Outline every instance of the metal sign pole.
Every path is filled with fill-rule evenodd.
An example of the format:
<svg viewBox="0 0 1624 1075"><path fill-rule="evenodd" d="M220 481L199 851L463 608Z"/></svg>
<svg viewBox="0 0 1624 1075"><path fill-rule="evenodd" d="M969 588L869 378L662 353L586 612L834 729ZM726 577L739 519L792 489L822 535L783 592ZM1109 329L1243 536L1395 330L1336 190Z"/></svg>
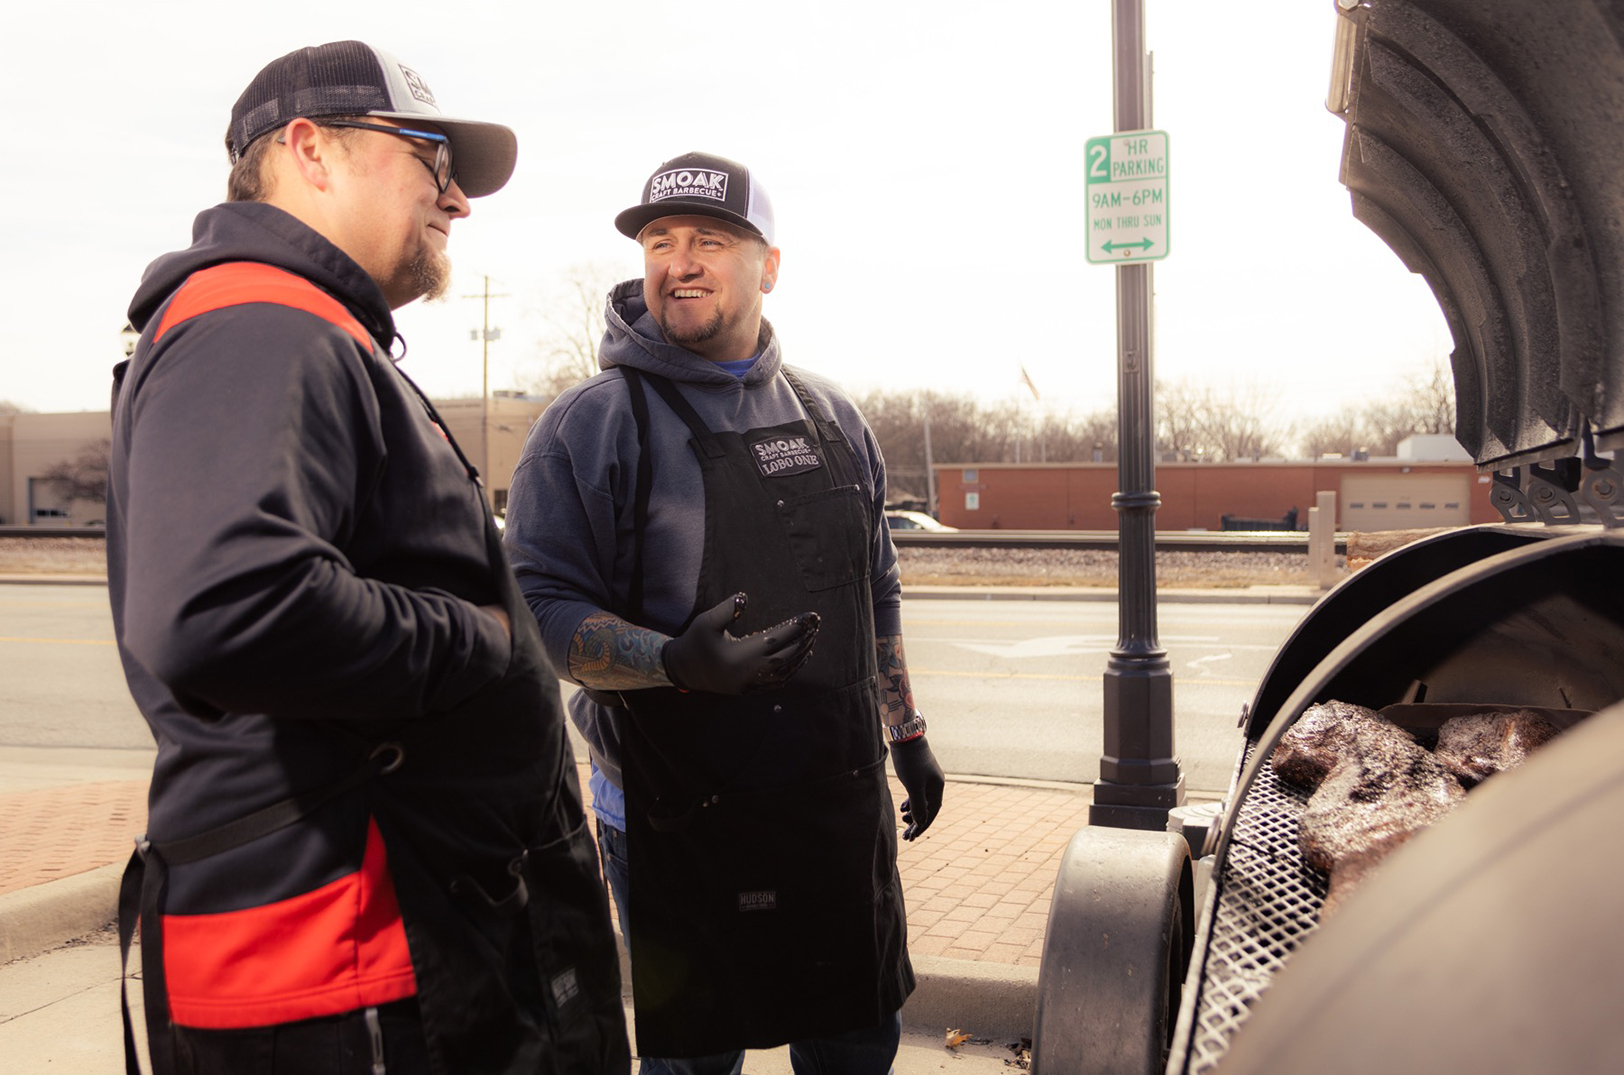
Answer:
<svg viewBox="0 0 1624 1075"><path fill-rule="evenodd" d="M1090 814L1090 824L1141 829L1164 830L1169 810L1184 803L1184 780L1174 749L1171 668L1158 639L1155 598L1154 518L1161 499L1154 487L1154 430L1152 422L1152 266L1149 262L1116 266L1119 378L1119 490L1111 500L1119 519L1119 638L1104 675L1104 750ZM1114 124L1117 132L1146 130L1151 126L1142 0L1113 0Z"/></svg>

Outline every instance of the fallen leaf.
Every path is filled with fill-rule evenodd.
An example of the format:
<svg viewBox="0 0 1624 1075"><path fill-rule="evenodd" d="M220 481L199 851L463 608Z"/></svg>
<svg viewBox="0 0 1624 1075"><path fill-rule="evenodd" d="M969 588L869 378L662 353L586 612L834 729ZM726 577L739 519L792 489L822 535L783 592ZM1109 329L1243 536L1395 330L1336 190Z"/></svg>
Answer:
<svg viewBox="0 0 1624 1075"><path fill-rule="evenodd" d="M946 1032L945 1046L950 1049L954 1049L960 1047L971 1038L971 1035L957 1028L949 1028Z"/></svg>

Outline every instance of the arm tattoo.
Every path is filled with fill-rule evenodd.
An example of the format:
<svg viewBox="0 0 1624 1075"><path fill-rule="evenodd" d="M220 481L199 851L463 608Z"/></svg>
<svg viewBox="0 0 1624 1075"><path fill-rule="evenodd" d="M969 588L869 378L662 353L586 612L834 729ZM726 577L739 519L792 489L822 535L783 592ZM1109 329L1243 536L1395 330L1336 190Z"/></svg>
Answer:
<svg viewBox="0 0 1624 1075"><path fill-rule="evenodd" d="M571 641L568 656L569 675L585 686L605 690L636 689L670 684L661 659L661 649L670 636L650 629L639 627L608 613L598 612L586 616Z"/></svg>
<svg viewBox="0 0 1624 1075"><path fill-rule="evenodd" d="M883 712L882 719L885 725L897 725L910 718L914 709L914 703L903 648L903 638L899 635L881 637L877 639L877 666Z"/></svg>

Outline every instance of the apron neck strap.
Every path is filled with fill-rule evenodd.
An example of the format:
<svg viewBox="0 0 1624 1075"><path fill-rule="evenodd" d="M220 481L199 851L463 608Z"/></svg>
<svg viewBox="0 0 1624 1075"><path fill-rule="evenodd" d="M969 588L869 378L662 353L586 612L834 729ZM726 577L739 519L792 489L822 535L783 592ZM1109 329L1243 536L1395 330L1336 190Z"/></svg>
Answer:
<svg viewBox="0 0 1624 1075"><path fill-rule="evenodd" d="M709 458L722 458L725 454L723 447L692 406L672 382L661 376L642 372L641 377L683 421L692 433L699 451Z"/></svg>
<svg viewBox="0 0 1624 1075"><path fill-rule="evenodd" d="M818 430L819 437L826 445L832 442L845 443L845 437L841 430L826 416L813 398L798 374L784 366L780 371L797 396L806 412Z"/></svg>

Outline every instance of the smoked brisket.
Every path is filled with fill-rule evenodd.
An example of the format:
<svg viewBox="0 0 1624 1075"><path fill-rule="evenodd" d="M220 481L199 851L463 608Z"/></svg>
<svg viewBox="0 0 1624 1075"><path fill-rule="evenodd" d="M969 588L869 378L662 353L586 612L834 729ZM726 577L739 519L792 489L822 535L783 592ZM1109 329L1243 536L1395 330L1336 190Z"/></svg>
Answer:
<svg viewBox="0 0 1624 1075"><path fill-rule="evenodd" d="M1270 761L1282 781L1313 792L1301 820L1300 844L1306 863L1330 874L1330 888L1321 914L1328 914L1394 849L1457 805L1465 794L1458 778L1408 733L1365 707L1334 701L1311 707L1284 736Z"/></svg>

